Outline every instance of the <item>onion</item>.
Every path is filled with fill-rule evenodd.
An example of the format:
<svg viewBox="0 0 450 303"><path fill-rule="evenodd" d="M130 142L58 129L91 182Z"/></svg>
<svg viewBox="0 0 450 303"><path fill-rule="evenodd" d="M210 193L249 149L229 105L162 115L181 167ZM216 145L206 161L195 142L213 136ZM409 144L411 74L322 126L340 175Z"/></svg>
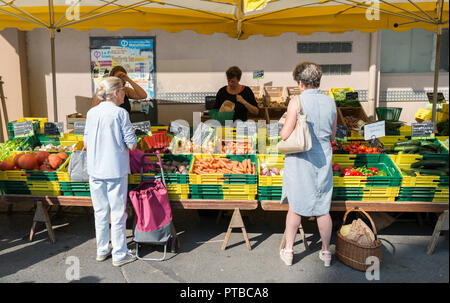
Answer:
<svg viewBox="0 0 450 303"><path fill-rule="evenodd" d="M261 165L261 169L264 170L264 169L268 169L268 168L267 164L263 163Z"/></svg>
<svg viewBox="0 0 450 303"><path fill-rule="evenodd" d="M276 173L272 171L270 171L270 176L276 176Z"/></svg>
<svg viewBox="0 0 450 303"><path fill-rule="evenodd" d="M278 169L275 167L273 167L269 170L275 174L273 175L278 175Z"/></svg>
<svg viewBox="0 0 450 303"><path fill-rule="evenodd" d="M261 175L264 176L269 176L269 174L270 176L269 171L267 167L263 169L262 168Z"/></svg>

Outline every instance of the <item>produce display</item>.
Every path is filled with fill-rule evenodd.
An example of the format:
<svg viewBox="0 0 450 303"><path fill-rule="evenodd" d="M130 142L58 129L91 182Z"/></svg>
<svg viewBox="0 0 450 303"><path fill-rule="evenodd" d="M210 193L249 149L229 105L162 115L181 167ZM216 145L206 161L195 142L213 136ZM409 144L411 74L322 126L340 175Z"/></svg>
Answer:
<svg viewBox="0 0 450 303"><path fill-rule="evenodd" d="M378 168L374 167L369 167L363 166L359 167L351 166L345 167L343 170L339 164L334 164L332 165L333 175L336 176L342 177L359 176L388 176L388 174L383 170L379 170Z"/></svg>
<svg viewBox="0 0 450 303"><path fill-rule="evenodd" d="M252 154L256 153L256 151L252 143L248 144L250 143L246 140L238 141L230 141L222 140L218 140L219 153L230 154Z"/></svg>
<svg viewBox="0 0 450 303"><path fill-rule="evenodd" d="M352 144L343 146L343 149L347 151L351 154L379 154L380 152L378 148L376 147L371 147L367 145L358 143L359 142L355 142Z"/></svg>
<svg viewBox="0 0 450 303"><path fill-rule="evenodd" d="M333 94L336 104L337 107L357 107L361 105L357 99L353 100L351 100L347 99L346 94L346 93L353 92L351 89L345 88L341 90L336 92L333 92Z"/></svg>
<svg viewBox="0 0 450 303"><path fill-rule="evenodd" d="M36 153L31 153L21 152L16 154L13 159L9 158L4 160L0 163L0 170L6 171L9 170L19 170L21 169L26 170L49 171L49 172L56 171L59 167L67 158L69 154L62 152L51 154L45 151L40 151Z"/></svg>
<svg viewBox="0 0 450 303"><path fill-rule="evenodd" d="M269 167L267 164L263 163L259 166L261 166L261 176L274 176L278 175L283 176L284 170L283 168L278 170L278 168L276 167Z"/></svg>
<svg viewBox="0 0 450 303"><path fill-rule="evenodd" d="M71 146L64 146L60 145L56 146L52 144L46 144L48 145L36 146L34 149L34 151L38 151L55 152L72 152L74 149L76 145L77 144L75 144Z"/></svg>
<svg viewBox="0 0 450 303"><path fill-rule="evenodd" d="M9 157L12 152L16 150L21 146L24 141L24 139L12 139L14 140L10 140L4 143L0 143L0 161L2 161Z"/></svg>
<svg viewBox="0 0 450 303"><path fill-rule="evenodd" d="M442 147L439 145L433 142L425 140L407 140L409 141L398 142L394 144L393 152L403 153L416 154L440 154L442 151Z"/></svg>
<svg viewBox="0 0 450 303"><path fill-rule="evenodd" d="M168 149L174 154L179 154L200 153L214 153L215 149L215 140L208 140L204 147L202 147L194 142L188 140L174 139L172 144L170 148Z"/></svg>
<svg viewBox="0 0 450 303"><path fill-rule="evenodd" d="M410 170L405 169L401 169L405 175L414 177L417 176L449 176L449 165L448 161L440 160L421 160L411 164Z"/></svg>
<svg viewBox="0 0 450 303"><path fill-rule="evenodd" d="M194 163L193 169L193 173L198 175L205 174L244 174L255 175L256 173L255 166L250 159L246 159L241 162L237 161L232 161L226 158L216 158L211 155L209 158L200 159L196 159Z"/></svg>

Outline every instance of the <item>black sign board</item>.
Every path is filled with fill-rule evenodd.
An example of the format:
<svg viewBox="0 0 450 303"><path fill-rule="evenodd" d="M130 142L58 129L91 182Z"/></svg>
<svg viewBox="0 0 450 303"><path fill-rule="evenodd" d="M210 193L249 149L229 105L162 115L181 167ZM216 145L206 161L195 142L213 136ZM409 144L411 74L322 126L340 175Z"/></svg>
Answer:
<svg viewBox="0 0 450 303"><path fill-rule="evenodd" d="M74 124L74 135L77 136L84 136L84 131L86 122L84 121L75 121Z"/></svg>
<svg viewBox="0 0 450 303"><path fill-rule="evenodd" d="M446 101L444 96L442 92L438 92L437 95L437 103L445 103ZM435 94L428 92L427 95L429 102L432 103L433 101L433 95Z"/></svg>
<svg viewBox="0 0 450 303"><path fill-rule="evenodd" d="M430 122L424 122L422 123L412 123L412 133L411 137L414 138L427 138L434 137L434 132L435 128L434 123Z"/></svg>
<svg viewBox="0 0 450 303"><path fill-rule="evenodd" d="M24 122L15 122L13 123L14 137L26 137L33 136L34 134L33 122L31 121L26 121Z"/></svg>
<svg viewBox="0 0 450 303"><path fill-rule="evenodd" d="M358 100L358 92L347 92L346 95L346 100Z"/></svg>
<svg viewBox="0 0 450 303"><path fill-rule="evenodd" d="M190 127L176 121L171 121L170 123L169 130L175 137L189 139L190 135Z"/></svg>
<svg viewBox="0 0 450 303"><path fill-rule="evenodd" d="M214 109L216 105L216 97L214 96L205 96L205 106L206 110Z"/></svg>
<svg viewBox="0 0 450 303"><path fill-rule="evenodd" d="M62 122L46 122L44 125L44 134L47 136L63 136L64 132L64 123Z"/></svg>
<svg viewBox="0 0 450 303"><path fill-rule="evenodd" d="M196 130L195 130L191 140L195 143L201 146L206 143L207 140L210 136L213 130L211 127L201 122L197 127Z"/></svg>
<svg viewBox="0 0 450 303"><path fill-rule="evenodd" d="M132 127L135 132L135 135L138 136L151 136L152 134L151 129L151 125L150 121L144 121L140 122L136 122L132 123Z"/></svg>
<svg viewBox="0 0 450 303"><path fill-rule="evenodd" d="M336 128L336 133L335 137L338 138L344 138L348 137L348 128L346 126L340 125L338 124Z"/></svg>

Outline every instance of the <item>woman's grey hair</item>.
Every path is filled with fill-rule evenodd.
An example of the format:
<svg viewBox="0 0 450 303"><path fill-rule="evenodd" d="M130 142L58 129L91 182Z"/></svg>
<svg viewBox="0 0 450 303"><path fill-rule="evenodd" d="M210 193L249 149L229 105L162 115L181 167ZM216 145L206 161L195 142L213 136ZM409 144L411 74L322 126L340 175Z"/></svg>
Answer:
<svg viewBox="0 0 450 303"><path fill-rule="evenodd" d="M296 66L293 72L293 77L296 82L300 81L308 88L319 88L322 75L322 72L320 66L314 63L310 62L302 62Z"/></svg>
<svg viewBox="0 0 450 303"><path fill-rule="evenodd" d="M120 78L116 77L108 77L106 78L100 82L96 90L96 95L100 102L110 99L114 95L114 91L116 91L122 88L122 84Z"/></svg>

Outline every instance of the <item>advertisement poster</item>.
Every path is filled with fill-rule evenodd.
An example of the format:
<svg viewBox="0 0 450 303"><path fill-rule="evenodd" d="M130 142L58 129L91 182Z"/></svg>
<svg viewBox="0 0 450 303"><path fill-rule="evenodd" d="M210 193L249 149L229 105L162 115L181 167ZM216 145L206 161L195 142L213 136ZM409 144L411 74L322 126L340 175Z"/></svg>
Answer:
<svg viewBox="0 0 450 303"><path fill-rule="evenodd" d="M154 99L156 95L156 72L154 68L155 64L155 37L90 37L91 76L93 83L93 93L95 93L98 84L103 78L108 77L110 72L113 67L119 65L125 68L129 77L146 91L148 95L148 99Z"/></svg>

